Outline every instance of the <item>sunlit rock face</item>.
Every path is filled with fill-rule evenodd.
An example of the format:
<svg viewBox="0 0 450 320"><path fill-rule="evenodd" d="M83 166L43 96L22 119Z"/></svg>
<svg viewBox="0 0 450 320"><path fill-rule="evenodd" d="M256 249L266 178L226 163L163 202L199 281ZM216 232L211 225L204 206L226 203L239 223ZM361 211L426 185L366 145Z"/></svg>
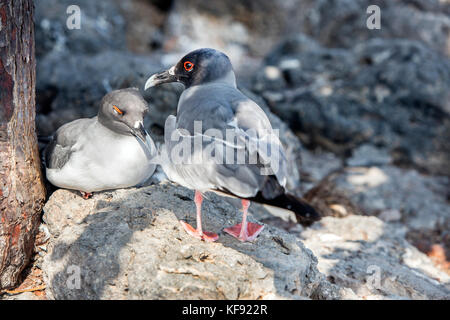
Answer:
<svg viewBox="0 0 450 320"><path fill-rule="evenodd" d="M205 242L192 237L185 232L179 221L183 219L190 223L195 220L195 207L192 191L169 184L138 188L132 188L94 194L93 199L85 200L68 190L58 190L52 195L45 208L44 220L51 236L43 266L48 296L57 299L302 299L326 294L332 298L340 289L327 282L317 270L317 259L295 237L282 230L268 226L253 243L243 243L223 232L223 228L238 221L240 217L235 208L215 194L209 194L203 205L205 230L216 232L221 236L217 242Z"/></svg>
<svg viewBox="0 0 450 320"><path fill-rule="evenodd" d="M404 239L405 228L393 227L374 217L353 216L343 218L327 217L322 220L321 225L316 225L302 232L301 236L305 239L305 244L318 258L318 269L325 274L330 281L346 288L357 296L364 299L447 299L450 294L450 289L447 284L450 278L446 273L436 267L428 257L420 252ZM347 298L352 298L348 294Z"/></svg>

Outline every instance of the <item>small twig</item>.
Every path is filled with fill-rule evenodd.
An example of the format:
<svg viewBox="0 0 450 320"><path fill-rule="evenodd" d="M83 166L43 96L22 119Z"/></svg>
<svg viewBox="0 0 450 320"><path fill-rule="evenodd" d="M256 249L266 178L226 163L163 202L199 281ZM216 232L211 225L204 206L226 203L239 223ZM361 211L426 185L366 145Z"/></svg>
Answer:
<svg viewBox="0 0 450 320"><path fill-rule="evenodd" d="M31 292L43 290L47 287L44 285L42 285L37 287L27 289L11 290L5 290L4 292L8 293L10 295L14 295L26 292Z"/></svg>

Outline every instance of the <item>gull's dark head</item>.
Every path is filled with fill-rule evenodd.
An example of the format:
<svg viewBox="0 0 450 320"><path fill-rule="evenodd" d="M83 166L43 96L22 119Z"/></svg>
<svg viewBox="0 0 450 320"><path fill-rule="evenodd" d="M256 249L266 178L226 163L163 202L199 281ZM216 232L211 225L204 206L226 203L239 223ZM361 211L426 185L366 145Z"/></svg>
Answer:
<svg viewBox="0 0 450 320"><path fill-rule="evenodd" d="M149 88L163 83L174 82L179 82L184 84L186 88L197 85L204 84L216 81L223 81L235 85L235 77L230 60L225 54L217 50L209 48L203 48L191 52L184 56L176 65L165 71L152 75L147 81L145 85L145 90Z"/></svg>
<svg viewBox="0 0 450 320"><path fill-rule="evenodd" d="M139 138L145 143L147 134L144 128L143 121L145 114L148 110L147 104L139 92L138 88L128 88L124 89L116 90L110 92L103 97L98 114L98 121L111 130L117 133L127 135L133 135Z"/></svg>

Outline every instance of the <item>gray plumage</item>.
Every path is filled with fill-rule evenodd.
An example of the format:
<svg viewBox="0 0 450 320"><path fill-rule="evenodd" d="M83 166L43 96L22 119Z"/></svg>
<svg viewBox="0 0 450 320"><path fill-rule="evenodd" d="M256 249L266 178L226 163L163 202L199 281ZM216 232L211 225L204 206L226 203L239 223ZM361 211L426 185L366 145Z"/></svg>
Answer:
<svg viewBox="0 0 450 320"><path fill-rule="evenodd" d="M62 169L74 151L72 148L76 143L79 135L86 131L88 127L92 125L96 121L94 118L88 119L82 118L84 119L78 119L66 124L59 128L52 138L45 150L44 160L45 162L46 168L53 169Z"/></svg>
<svg viewBox="0 0 450 320"><path fill-rule="evenodd" d="M147 180L153 173L155 169L154 158L156 154L156 149L152 140L143 128L143 117L147 109L147 105L137 89L130 88L113 91L107 94L102 100L98 115L92 118L79 119L66 124L58 129L44 152L47 179L53 184L59 187L89 192L134 186Z"/></svg>
<svg viewBox="0 0 450 320"><path fill-rule="evenodd" d="M286 157L278 137L274 135L270 122L263 110L254 102L239 91L236 86L235 76L227 56L213 49L202 49L190 53L179 62L172 72L180 77L178 81L184 83L186 87L180 98L177 109L177 116L168 116L165 125L165 145L162 150L161 164L169 179L189 188L203 192L212 189L222 190L244 198L254 197L260 191L266 199L271 199L283 193L286 180ZM174 162L174 156L180 146L180 141L192 145L191 164ZM186 60L195 64L197 72L184 77L182 67ZM233 160L231 164L226 163L227 154L219 155L216 151L221 149L220 145L227 152L231 151ZM277 168L273 168L273 163L267 163L271 152L278 152ZM202 139L202 152L193 149L195 139ZM236 137L235 143L226 139L226 130L231 130ZM202 132L194 132L194 121L202 121ZM238 152L243 152L246 160L244 164L237 163ZM208 129L215 129L221 138L208 134ZM253 141L256 146L255 150L251 150L245 142ZM163 77L155 76L152 81L160 81ZM257 160L253 163L248 162L249 157ZM250 129L254 131L254 136L246 132ZM218 148L212 148L212 144L217 144ZM264 169L268 174L260 174Z"/></svg>

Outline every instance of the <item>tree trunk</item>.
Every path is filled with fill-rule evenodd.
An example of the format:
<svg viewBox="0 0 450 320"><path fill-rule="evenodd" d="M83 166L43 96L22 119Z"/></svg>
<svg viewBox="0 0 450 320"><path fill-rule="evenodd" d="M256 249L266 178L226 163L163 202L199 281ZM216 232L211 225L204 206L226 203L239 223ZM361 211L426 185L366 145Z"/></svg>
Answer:
<svg viewBox="0 0 450 320"><path fill-rule="evenodd" d="M32 253L34 241L40 219L40 214L45 198L45 192L40 169L40 165L35 128L35 72L33 8L32 0L0 0L0 289L10 288L16 286L20 274L29 261Z"/></svg>

